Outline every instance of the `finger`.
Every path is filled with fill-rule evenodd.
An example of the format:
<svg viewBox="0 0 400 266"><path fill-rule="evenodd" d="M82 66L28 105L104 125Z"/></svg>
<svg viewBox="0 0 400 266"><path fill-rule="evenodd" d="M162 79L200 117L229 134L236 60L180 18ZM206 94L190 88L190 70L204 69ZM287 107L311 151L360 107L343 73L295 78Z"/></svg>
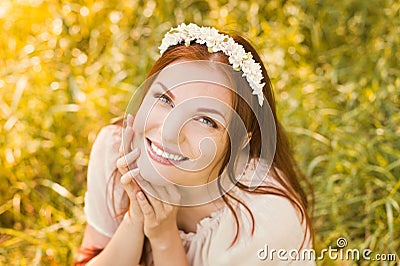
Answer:
<svg viewBox="0 0 400 266"><path fill-rule="evenodd" d="M130 153L126 154L125 159L127 165L130 166L138 159L141 153L140 149L137 147L133 149Z"/></svg>
<svg viewBox="0 0 400 266"><path fill-rule="evenodd" d="M136 197L140 208L145 220L150 221L155 221L155 215L153 207L150 204L145 195L142 191L141 191L136 194Z"/></svg>
<svg viewBox="0 0 400 266"><path fill-rule="evenodd" d="M140 206L137 200L137 199L133 194L130 198L129 215L133 215L131 216L138 221L142 222L143 220L143 214L141 210ZM132 178L132 183L134 183L134 187L138 188L136 189L138 190L134 189L135 194L136 193L140 191L140 188Z"/></svg>
<svg viewBox="0 0 400 266"><path fill-rule="evenodd" d="M134 132L132 126L128 125L127 126L123 131L122 144L121 142L122 148L122 152L124 155L129 153L131 150L131 144L133 140Z"/></svg>
<svg viewBox="0 0 400 266"><path fill-rule="evenodd" d="M123 157L121 157L116 161L116 165L120 173L123 175L129 171L129 169L124 155Z"/></svg>
<svg viewBox="0 0 400 266"><path fill-rule="evenodd" d="M134 150L124 156L121 157L116 161L117 167L121 174L124 174L131 169L136 168L135 161L139 158L140 154L140 150L139 148L135 148Z"/></svg>
<svg viewBox="0 0 400 266"><path fill-rule="evenodd" d="M127 116L127 125L132 127L133 125L134 119L133 115L129 113Z"/></svg>
<svg viewBox="0 0 400 266"><path fill-rule="evenodd" d="M153 186L153 190L154 189L156 194L156 198L160 203L164 205L165 203L169 203L170 202L168 193L165 187L163 186Z"/></svg>
<svg viewBox="0 0 400 266"><path fill-rule="evenodd" d="M134 116L132 114L128 114L127 119L127 124L131 130L131 136L129 140L129 146L130 144L129 149L132 150L133 150L133 139L135 134L134 133L133 125L134 123Z"/></svg>
<svg viewBox="0 0 400 266"><path fill-rule="evenodd" d="M147 197L153 207L155 213L156 218L159 220L163 220L176 210L176 209L173 204L174 203L171 199L166 187L164 186L157 186L155 189L158 195L158 199L151 197Z"/></svg>
<svg viewBox="0 0 400 266"><path fill-rule="evenodd" d="M130 114L128 114L126 120L126 124L123 130L122 135L122 141L121 143L119 153L120 151L120 155L124 155L129 153L131 151L132 147L131 142L132 144L134 134L133 127L133 116Z"/></svg>
<svg viewBox="0 0 400 266"><path fill-rule="evenodd" d="M128 196L130 200L130 210L131 214L139 218L142 215L140 207L137 201L136 194L140 191L140 187L139 186L132 177L133 176L139 173L139 169L135 169L133 170L128 172L124 174L121 178L121 183Z"/></svg>
<svg viewBox="0 0 400 266"><path fill-rule="evenodd" d="M129 207L129 211L127 212L129 217L131 221L135 220L139 222L143 222L144 217L139 204L136 198L134 199L130 199Z"/></svg>
<svg viewBox="0 0 400 266"><path fill-rule="evenodd" d="M153 190L155 191L149 195L149 193L146 193L147 198L150 203L152 206L155 212L156 216L162 212L164 211L164 201L163 201L159 191L157 190L158 191Z"/></svg>
<svg viewBox="0 0 400 266"><path fill-rule="evenodd" d="M135 179L135 176L140 175L139 169L138 168L132 169L134 170L129 171L123 175L122 174L121 181L121 182L124 188L131 189L132 187L135 191L135 195L139 190L141 190L140 186L138 184Z"/></svg>
<svg viewBox="0 0 400 266"><path fill-rule="evenodd" d="M136 180L139 185L141 189L145 194L149 202L152 206L156 213L163 210L163 205L161 201L159 200L160 196L157 188L150 183L142 178L140 174L136 175L134 179Z"/></svg>

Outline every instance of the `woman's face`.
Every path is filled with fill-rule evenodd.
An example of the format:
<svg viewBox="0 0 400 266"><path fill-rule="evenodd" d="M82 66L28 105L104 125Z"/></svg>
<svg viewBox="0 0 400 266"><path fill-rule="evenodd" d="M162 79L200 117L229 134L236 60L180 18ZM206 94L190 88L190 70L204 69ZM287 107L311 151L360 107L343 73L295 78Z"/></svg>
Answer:
<svg viewBox="0 0 400 266"><path fill-rule="evenodd" d="M152 83L135 117L134 127L135 135L134 146L138 146L141 150L141 155L138 161L138 167L143 178L152 183L159 184L164 184L169 181L183 186L198 186L214 180L221 169L224 156L228 148L229 138L226 128L231 118L232 92L226 87L218 84L228 84L226 77L222 72L200 64L180 61L172 64L161 71Z"/></svg>

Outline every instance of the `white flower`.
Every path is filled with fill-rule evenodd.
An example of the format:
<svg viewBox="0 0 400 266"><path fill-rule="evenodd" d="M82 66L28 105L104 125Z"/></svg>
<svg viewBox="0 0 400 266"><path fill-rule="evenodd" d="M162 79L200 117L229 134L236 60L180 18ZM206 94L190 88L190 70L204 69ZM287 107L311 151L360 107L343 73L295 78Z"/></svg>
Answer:
<svg viewBox="0 0 400 266"><path fill-rule="evenodd" d="M227 35L221 34L214 27L200 27L195 24L191 23L187 25L183 23L175 28L171 28L169 32L164 37L159 48L161 56L170 46L178 44L182 42L188 47L192 41L194 41L199 44L206 45L210 53L221 51L228 56L228 59L234 70L243 72L242 76L246 78L252 90L252 94L257 96L259 105L263 107L263 102L264 98L263 93L263 88L266 83L261 83L263 76L260 64L255 62L251 53L246 53L246 52L242 45L235 42L232 38Z"/></svg>

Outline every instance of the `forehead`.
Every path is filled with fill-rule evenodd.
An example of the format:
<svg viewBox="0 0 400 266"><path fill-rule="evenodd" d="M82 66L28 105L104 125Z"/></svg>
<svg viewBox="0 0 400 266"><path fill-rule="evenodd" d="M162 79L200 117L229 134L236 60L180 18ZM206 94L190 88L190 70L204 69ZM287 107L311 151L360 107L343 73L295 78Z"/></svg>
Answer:
<svg viewBox="0 0 400 266"><path fill-rule="evenodd" d="M184 61L180 60L169 65L161 71L160 71L153 84L160 83L166 89L173 93L178 98L190 98L197 97L212 98L231 104L232 98L232 83L226 69L226 65L219 63L208 61Z"/></svg>

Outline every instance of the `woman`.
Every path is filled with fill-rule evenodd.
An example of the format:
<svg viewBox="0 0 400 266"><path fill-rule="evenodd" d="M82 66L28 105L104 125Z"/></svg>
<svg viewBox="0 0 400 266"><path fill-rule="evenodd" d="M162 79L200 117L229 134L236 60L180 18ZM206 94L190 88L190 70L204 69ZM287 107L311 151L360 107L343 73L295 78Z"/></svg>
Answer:
<svg viewBox="0 0 400 266"><path fill-rule="evenodd" d="M250 265L279 264L288 262L314 265L314 261L294 257L294 253L287 255L290 250L300 251L311 246L312 230L306 195L300 184L300 180L308 184L294 160L285 134L276 117L275 104L268 74L258 54L250 44L239 36L228 36L212 28L183 24L167 32L160 47L161 56L150 71L148 79L131 101L123 128L121 122L103 128L93 145L88 172L88 189L85 199L85 211L88 222L80 251L79 264L146 265ZM278 256L276 252L281 249L289 251Z"/></svg>

